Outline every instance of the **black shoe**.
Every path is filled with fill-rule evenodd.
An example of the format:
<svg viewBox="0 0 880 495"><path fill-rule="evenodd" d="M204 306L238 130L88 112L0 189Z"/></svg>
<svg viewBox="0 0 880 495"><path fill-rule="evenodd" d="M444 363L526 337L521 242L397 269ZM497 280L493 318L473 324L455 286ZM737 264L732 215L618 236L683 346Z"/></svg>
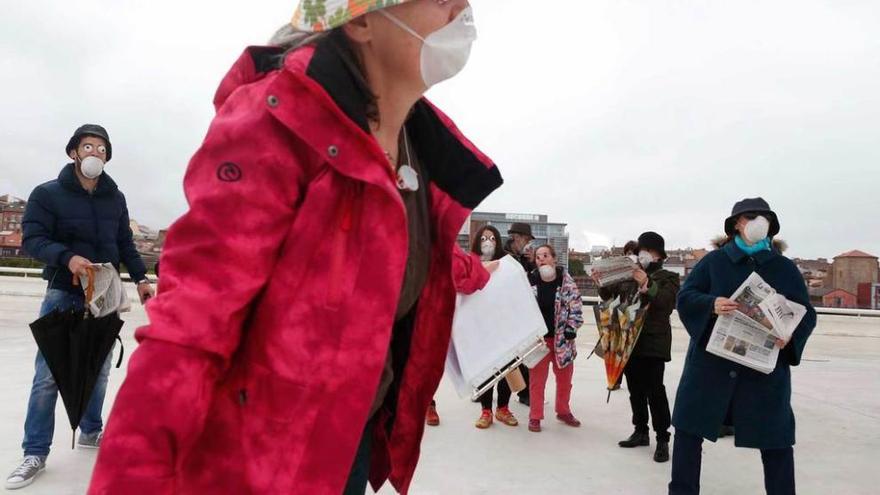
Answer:
<svg viewBox="0 0 880 495"><path fill-rule="evenodd" d="M729 436L735 436L735 430L733 426L727 425L722 425L719 432L718 436L719 438L723 438Z"/></svg>
<svg viewBox="0 0 880 495"><path fill-rule="evenodd" d="M530 402L529 397L525 396L527 397L518 396L518 401L522 404L527 407L530 407Z"/></svg>
<svg viewBox="0 0 880 495"><path fill-rule="evenodd" d="M658 441L658 443L653 458L655 462L662 463L669 461L670 458L669 453L669 446L668 442L664 442Z"/></svg>
<svg viewBox="0 0 880 495"><path fill-rule="evenodd" d="M641 446L650 446L650 440L648 432L641 433L643 432L636 431L626 440L621 441L617 444L623 448L633 448Z"/></svg>

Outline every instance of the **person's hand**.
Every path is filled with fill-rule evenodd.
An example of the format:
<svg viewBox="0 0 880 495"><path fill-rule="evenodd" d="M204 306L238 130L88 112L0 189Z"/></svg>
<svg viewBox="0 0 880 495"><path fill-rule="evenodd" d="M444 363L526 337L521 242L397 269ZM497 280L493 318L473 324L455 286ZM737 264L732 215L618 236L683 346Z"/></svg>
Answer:
<svg viewBox="0 0 880 495"><path fill-rule="evenodd" d="M648 280L648 276L644 270L637 268L633 270L633 276L634 280L638 283L640 287L644 286Z"/></svg>
<svg viewBox="0 0 880 495"><path fill-rule="evenodd" d="M137 284L137 289L140 299L141 304L143 304L149 299L153 297L155 293L151 284L148 282Z"/></svg>
<svg viewBox="0 0 880 495"><path fill-rule="evenodd" d="M714 305L714 310L715 314L720 315L727 315L731 314L736 311L738 307L738 303L730 299L720 297L716 299Z"/></svg>
<svg viewBox="0 0 880 495"><path fill-rule="evenodd" d="M491 274L495 272L498 268L500 265L500 260L497 260L493 261L483 262L483 265L486 270Z"/></svg>
<svg viewBox="0 0 880 495"><path fill-rule="evenodd" d="M777 338L775 343L776 345L779 349L784 349L787 345L788 343L789 342L782 339L779 339Z"/></svg>
<svg viewBox="0 0 880 495"><path fill-rule="evenodd" d="M87 259L81 256L75 255L69 260L68 267L71 273L76 276L83 276L87 275L87 271L93 264Z"/></svg>

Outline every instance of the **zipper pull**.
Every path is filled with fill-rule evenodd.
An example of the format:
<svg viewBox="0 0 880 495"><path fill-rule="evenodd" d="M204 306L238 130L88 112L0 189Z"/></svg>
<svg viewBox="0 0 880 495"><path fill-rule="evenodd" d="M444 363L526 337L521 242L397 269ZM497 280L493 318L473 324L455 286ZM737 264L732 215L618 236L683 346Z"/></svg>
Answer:
<svg viewBox="0 0 880 495"><path fill-rule="evenodd" d="M353 186L346 187L340 207L339 224L342 231L350 231L353 226L353 211L354 197L356 193Z"/></svg>

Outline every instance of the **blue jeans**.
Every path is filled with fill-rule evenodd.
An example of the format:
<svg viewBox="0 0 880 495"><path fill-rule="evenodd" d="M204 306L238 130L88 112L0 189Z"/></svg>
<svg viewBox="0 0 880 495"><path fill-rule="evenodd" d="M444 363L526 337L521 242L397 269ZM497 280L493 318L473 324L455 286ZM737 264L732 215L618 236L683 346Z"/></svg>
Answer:
<svg viewBox="0 0 880 495"><path fill-rule="evenodd" d="M22 447L25 455L48 456L54 433L55 412L58 390L49 368L43 356L38 349L35 361L35 374L29 400ZM112 359L112 350L102 368L84 415L79 425L81 432L85 434L92 434L103 430L102 410ZM83 309L83 296L56 289L48 289L40 310L40 318L56 310L65 311L71 309Z"/></svg>

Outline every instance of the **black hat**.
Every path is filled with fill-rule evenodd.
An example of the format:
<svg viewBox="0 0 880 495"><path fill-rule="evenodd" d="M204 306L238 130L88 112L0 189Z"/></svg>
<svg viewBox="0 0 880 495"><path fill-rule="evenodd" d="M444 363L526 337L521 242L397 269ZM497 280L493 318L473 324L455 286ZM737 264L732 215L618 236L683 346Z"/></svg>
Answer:
<svg viewBox="0 0 880 495"><path fill-rule="evenodd" d="M645 232L638 237L638 251L645 249L653 250L660 254L661 258L665 260L668 256L665 250L665 241L662 236L655 232Z"/></svg>
<svg viewBox="0 0 880 495"><path fill-rule="evenodd" d="M514 234L514 233L528 236L534 239L530 225L525 223L513 223L508 231L508 234Z"/></svg>
<svg viewBox="0 0 880 495"><path fill-rule="evenodd" d="M738 202L734 206L730 215L725 221L725 233L731 236L736 234L735 227L738 218L742 215L748 213L757 213L766 216L770 223L768 236L772 238L780 231L780 225L776 214L772 210L767 202L763 199L759 197L757 198L748 198Z"/></svg>
<svg viewBox="0 0 880 495"><path fill-rule="evenodd" d="M74 133L67 144L65 152L69 156L71 150L76 149L84 136L93 136L103 139L106 143L106 161L110 162L112 155L112 148L108 133L102 126L94 124L86 124L79 127Z"/></svg>

